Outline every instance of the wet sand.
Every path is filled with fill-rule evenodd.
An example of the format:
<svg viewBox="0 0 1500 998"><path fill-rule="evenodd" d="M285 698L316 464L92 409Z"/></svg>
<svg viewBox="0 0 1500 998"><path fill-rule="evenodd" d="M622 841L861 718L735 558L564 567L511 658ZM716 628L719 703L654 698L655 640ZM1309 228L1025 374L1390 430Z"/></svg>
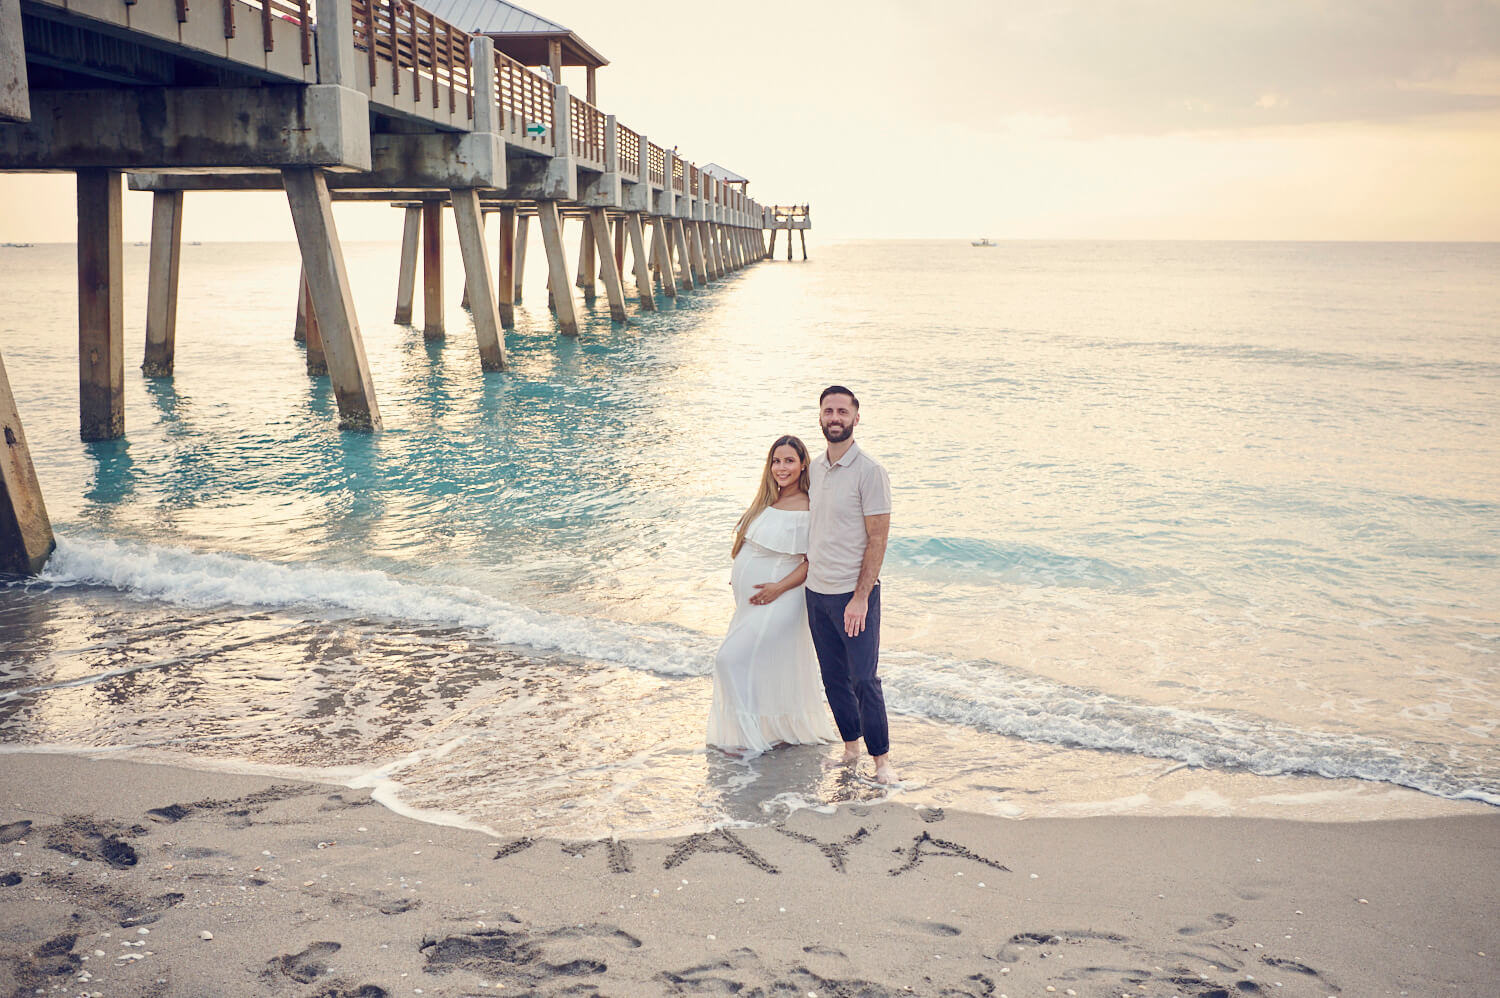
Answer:
<svg viewBox="0 0 1500 998"><path fill-rule="evenodd" d="M832 815L799 810L778 826L728 829L672 839L573 841L509 838L422 823L387 811L363 790L64 755L7 754L0 776L0 995L200 996L613 995L992 996L1487 995L1500 979L1500 814L1334 824L1235 818L1145 817L1013 820L888 804L848 804Z"/></svg>

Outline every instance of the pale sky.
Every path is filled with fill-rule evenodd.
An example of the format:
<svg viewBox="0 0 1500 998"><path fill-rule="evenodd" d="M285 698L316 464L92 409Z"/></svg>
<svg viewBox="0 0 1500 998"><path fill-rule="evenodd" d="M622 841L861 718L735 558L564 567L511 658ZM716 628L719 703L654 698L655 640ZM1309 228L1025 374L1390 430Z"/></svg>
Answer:
<svg viewBox="0 0 1500 998"><path fill-rule="evenodd" d="M810 202L816 238L968 238L1500 240L1500 0L1183 0L911 3L892 0L764 0L752 6L712 4L670 8L608 0L522 4L571 28L612 62L599 73L600 106L624 123L700 164L716 161L751 179L751 195L766 203ZM72 240L74 230L72 177L0 175L0 241ZM278 194L188 194L184 239L292 239L284 198ZM338 205L337 218L343 240L399 239L400 215L385 206ZM149 239L150 196L126 193L126 240ZM582 95L582 75L564 80Z"/></svg>

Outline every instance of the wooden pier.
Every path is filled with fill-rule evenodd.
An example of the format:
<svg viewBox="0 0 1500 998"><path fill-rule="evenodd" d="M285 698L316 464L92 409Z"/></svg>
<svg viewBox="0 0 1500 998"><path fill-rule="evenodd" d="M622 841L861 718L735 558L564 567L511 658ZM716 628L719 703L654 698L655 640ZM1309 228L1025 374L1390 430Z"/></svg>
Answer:
<svg viewBox="0 0 1500 998"><path fill-rule="evenodd" d="M80 430L83 440L114 439L125 434L121 203L125 183L154 195L143 370L148 378L173 375L176 313L185 194L207 190L284 190L302 257L295 336L306 343L308 373L328 375L344 430L379 431L381 420L332 210L335 199L387 201L403 210L395 320L411 322L419 256L423 278L423 336L444 336L441 266L443 214L454 216L482 370L506 368L505 330L513 325L533 217L542 243L552 309L560 335L578 335L574 287L590 298L602 282L614 322L628 322L625 282L634 282L638 310L655 310L657 293L673 298L771 256L778 229L802 230L804 259L808 210L763 206L747 194L748 181L715 163L702 168L597 107L596 71L604 59L570 32L531 14L526 32L494 31L495 10L469 32L406 0L294 0L232 0L197 6L182 0L0 0L0 172L72 172L77 174ZM51 531L10 388L0 362L0 419L6 450L0 499L0 573L36 572L52 547ZM572 280L562 235L565 218L583 228ZM564 64L586 67L585 98L558 83ZM476 16L473 4L433 0L434 5ZM487 237L488 215L498 216L498 240Z"/></svg>

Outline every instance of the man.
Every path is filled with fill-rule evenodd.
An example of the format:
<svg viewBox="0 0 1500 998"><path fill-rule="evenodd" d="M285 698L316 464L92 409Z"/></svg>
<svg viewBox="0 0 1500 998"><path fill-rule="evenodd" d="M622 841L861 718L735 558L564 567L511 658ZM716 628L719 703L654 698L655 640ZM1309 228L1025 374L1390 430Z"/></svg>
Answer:
<svg viewBox="0 0 1500 998"><path fill-rule="evenodd" d="M891 501L889 478L884 468L862 451L852 436L859 419L859 402L851 390L835 384L821 394L819 423L828 445L825 453L813 458L809 471L811 512L806 595L809 623L828 700L845 746L841 763L850 766L857 761L861 736L874 762L876 782L887 784L897 781L889 760L888 725L878 667L880 607L879 573L888 542Z"/></svg>

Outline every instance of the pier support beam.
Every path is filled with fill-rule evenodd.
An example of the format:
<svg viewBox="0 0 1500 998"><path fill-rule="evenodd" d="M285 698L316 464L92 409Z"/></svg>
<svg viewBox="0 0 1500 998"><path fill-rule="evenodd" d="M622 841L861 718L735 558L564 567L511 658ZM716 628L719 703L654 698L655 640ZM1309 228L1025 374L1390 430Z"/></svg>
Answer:
<svg viewBox="0 0 1500 998"><path fill-rule="evenodd" d="M676 237L677 263L680 270L680 278L684 289L691 290L697 286L692 265L692 256L687 233L687 223L681 218L671 219L671 225Z"/></svg>
<svg viewBox="0 0 1500 998"><path fill-rule="evenodd" d="M518 281L516 273L516 234L517 212L515 206L502 206L499 212L499 232L497 285L498 310L502 328L509 329L514 327L514 304Z"/></svg>
<svg viewBox="0 0 1500 998"><path fill-rule="evenodd" d="M765 253L763 259L774 259L777 235L777 229L773 227L770 231L769 247Z"/></svg>
<svg viewBox="0 0 1500 998"><path fill-rule="evenodd" d="M521 304L523 300L524 274L529 232L529 217L518 213L516 233L514 269L514 285L513 304Z"/></svg>
<svg viewBox="0 0 1500 998"><path fill-rule="evenodd" d="M652 258L662 289L667 296L675 299L677 292L677 282L673 272L670 245L669 220L664 217L657 216L652 218L652 229L651 250Z"/></svg>
<svg viewBox="0 0 1500 998"><path fill-rule="evenodd" d="M503 371L506 364L497 300L491 281L490 264L485 239L483 217L480 209L478 192L473 188L450 191L465 271L467 291L478 341L482 369L486 371Z"/></svg>
<svg viewBox="0 0 1500 998"><path fill-rule="evenodd" d="M31 120L29 85L26 64L26 56L22 28L22 17L18 0L0 0L0 121L27 122Z"/></svg>
<svg viewBox="0 0 1500 998"><path fill-rule="evenodd" d="M623 289L620 271L615 264L613 249L605 208L592 208L590 214L595 246L599 257L603 264L601 271L607 291L612 321L624 324L628 321L625 309Z"/></svg>
<svg viewBox="0 0 1500 998"><path fill-rule="evenodd" d="M425 201L422 207L424 320L423 335L425 340L438 340L444 337L443 277L442 270L442 203L438 201Z"/></svg>
<svg viewBox="0 0 1500 998"><path fill-rule="evenodd" d="M645 241L640 212L630 212L621 224L627 226L634 266L635 280L637 288L639 307L644 311L654 311L656 308L650 271L645 246Z"/></svg>
<svg viewBox="0 0 1500 998"><path fill-rule="evenodd" d="M56 545L2 358L0 358L0 574L36 575Z"/></svg>
<svg viewBox="0 0 1500 998"><path fill-rule="evenodd" d="M405 208L405 214L394 322L401 324L410 324L412 319L418 246L422 220L422 207L410 205Z"/></svg>
<svg viewBox="0 0 1500 998"><path fill-rule="evenodd" d="M300 312L303 317L303 326L306 370L309 377L319 377L328 375L328 368L315 307L312 300L311 289L305 282L305 273L301 289L301 300Z"/></svg>
<svg viewBox="0 0 1500 998"><path fill-rule="evenodd" d="M537 203L539 225L547 257L549 287L560 332L565 335L576 336L580 333L568 278L561 229L556 201L541 201Z"/></svg>
<svg viewBox="0 0 1500 998"><path fill-rule="evenodd" d="M153 194L153 215L148 276L145 353L142 369L147 377L169 377L173 374L175 358L175 328L181 256L181 232L184 196L182 191L164 191Z"/></svg>
<svg viewBox="0 0 1500 998"><path fill-rule="evenodd" d="M596 274L598 269L593 219L592 214L581 217L582 226L575 283L583 292L586 301L592 301L596 295Z"/></svg>
<svg viewBox="0 0 1500 998"><path fill-rule="evenodd" d="M336 230L329 194L322 171L315 168L284 169L283 178L314 308L309 315L316 313L331 380L340 414L340 429L367 431L380 430L382 423L357 321L345 263Z"/></svg>
<svg viewBox="0 0 1500 998"><path fill-rule="evenodd" d="M613 264L622 282L624 278L624 267L627 220L625 216L621 216L615 222L613 229Z"/></svg>
<svg viewBox="0 0 1500 998"><path fill-rule="evenodd" d="M727 271L721 251L718 228L717 224L713 222L701 223L708 252L710 272L715 279L722 279Z"/></svg>
<svg viewBox="0 0 1500 998"><path fill-rule="evenodd" d="M119 170L91 169L77 171L77 232L80 369L80 438L86 441L113 439L124 435L122 211L123 179Z"/></svg>
<svg viewBox="0 0 1500 998"><path fill-rule="evenodd" d="M698 283L706 286L710 279L707 268L700 224L695 221L687 225L689 238L691 266Z"/></svg>
<svg viewBox="0 0 1500 998"><path fill-rule="evenodd" d="M294 333L293 337L294 342L303 343L306 339L307 311L307 287L305 271L299 270L299 281L297 289L297 299L295 309Z"/></svg>

